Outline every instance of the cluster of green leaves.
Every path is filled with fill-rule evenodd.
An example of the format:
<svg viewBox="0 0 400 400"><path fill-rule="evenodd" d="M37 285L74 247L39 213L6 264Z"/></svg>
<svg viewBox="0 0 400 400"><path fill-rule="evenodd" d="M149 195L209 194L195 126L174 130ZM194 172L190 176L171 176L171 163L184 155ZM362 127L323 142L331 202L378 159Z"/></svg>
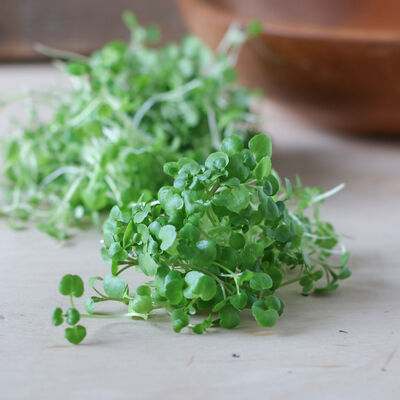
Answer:
<svg viewBox="0 0 400 400"><path fill-rule="evenodd" d="M246 31L235 28L228 32L223 51L215 54L194 36L188 36L179 44L173 43L157 48L151 47L158 39L158 29L139 27L133 13L124 13L124 19L131 33L131 42L113 41L87 58L78 55L71 61L60 65L70 77L73 87L71 92L60 91L60 95L52 93L54 115L48 123L34 117L29 125L20 127L9 138L5 150L6 204L0 211L9 216L11 225L18 227L17 221L24 221L30 218L37 221L40 229L60 239L66 238L69 227L93 223L99 226L99 213L116 205L123 209L133 202L151 199L162 185L170 183L171 179L162 172L163 163L179 159L183 155L201 162L213 149L218 148L222 139L234 133L247 141L256 127L256 116L250 112L249 105L252 95L248 90L237 84L234 64L238 50L248 36L254 33L254 23ZM54 56L63 56L64 52L54 52Z"/></svg>
<svg viewBox="0 0 400 400"><path fill-rule="evenodd" d="M320 220L319 205L341 187L325 193L319 188L302 187L300 180L294 185L287 179L282 182L276 171L271 168L271 139L265 135L257 135L250 140L246 149L238 136L229 136L222 141L221 150L210 154L202 165L192 159L184 157L175 162L169 162L164 165L164 171L173 178L173 185L160 188L157 201L138 203L127 211L114 206L104 225L104 246L101 253L103 258L110 266L110 273L104 277L93 277L89 283L97 293L86 301L86 317L105 317L95 311L96 303L110 300L118 301L127 306L127 313L121 316L146 318L155 309L163 308L170 314L174 331L179 332L187 326L198 334L215 325L230 329L238 325L242 311L248 308L259 325L265 327L273 327L284 310L284 301L275 294L282 287L298 281L303 292L336 290L339 280L349 277L351 273L347 266L348 256L331 224ZM133 268L149 277L149 281L132 292L121 275ZM102 281L104 292L94 287L96 281ZM324 276L327 282L321 285Z"/></svg>
<svg viewBox="0 0 400 400"><path fill-rule="evenodd" d="M72 326L65 329L65 338L70 342L74 344L78 344L83 340L86 335L86 327L77 324L80 320L80 314L74 304L74 297L78 298L82 296L84 291L84 287L82 279L78 276L69 274L63 277L59 284L59 291L62 295L69 296L70 298L71 307L64 313L60 307L54 307L52 315L52 322L54 326L59 326L65 321L68 325Z"/></svg>

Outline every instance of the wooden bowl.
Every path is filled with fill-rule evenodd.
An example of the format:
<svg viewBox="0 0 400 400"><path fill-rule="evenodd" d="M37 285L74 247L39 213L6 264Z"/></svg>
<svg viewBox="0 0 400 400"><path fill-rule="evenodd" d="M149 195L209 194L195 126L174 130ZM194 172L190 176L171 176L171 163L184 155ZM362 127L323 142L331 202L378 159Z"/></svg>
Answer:
<svg viewBox="0 0 400 400"><path fill-rule="evenodd" d="M179 8L189 30L198 35L215 49L232 20L247 22L256 18L262 23L263 31L261 36L252 40L245 46L238 65L241 81L251 86L263 88L269 98L283 103L302 115L327 127L339 129L343 131L385 135L400 134L400 0L311 0L293 1L271 0L177 0Z"/></svg>

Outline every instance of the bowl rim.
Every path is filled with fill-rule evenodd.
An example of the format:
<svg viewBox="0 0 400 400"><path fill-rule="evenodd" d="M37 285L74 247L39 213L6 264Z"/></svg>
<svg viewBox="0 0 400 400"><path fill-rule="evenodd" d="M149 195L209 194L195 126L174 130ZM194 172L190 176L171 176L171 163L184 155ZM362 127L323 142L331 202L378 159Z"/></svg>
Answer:
<svg viewBox="0 0 400 400"><path fill-rule="evenodd" d="M400 44L400 30L398 33L391 30L370 30L358 28L326 28L311 25L276 23L264 19L260 21L264 34L275 36L314 40L337 41L386 44ZM238 20L247 23L256 19L250 17L241 15L231 10L218 5L212 4L208 1L200 0L176 0L180 8L183 9L183 3L187 4L190 3L194 4L205 12L216 15L228 25L234 20Z"/></svg>

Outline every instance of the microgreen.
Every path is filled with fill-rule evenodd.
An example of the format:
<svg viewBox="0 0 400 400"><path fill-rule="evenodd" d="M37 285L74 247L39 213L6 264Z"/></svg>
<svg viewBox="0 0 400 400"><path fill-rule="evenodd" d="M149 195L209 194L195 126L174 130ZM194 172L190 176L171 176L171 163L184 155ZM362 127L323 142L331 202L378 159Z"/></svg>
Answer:
<svg viewBox="0 0 400 400"><path fill-rule="evenodd" d="M103 281L104 294L96 289L97 294L86 301L87 314L80 315L80 319L113 317L146 318L155 309L164 309L171 317L173 330L177 333L187 327L197 334L218 326L229 329L239 326L242 311L249 309L256 322L263 327L273 327L284 310L284 302L278 295L281 288L298 282L303 293L335 290L340 280L349 277L351 273L347 266L349 255L332 225L320 219L319 208L323 201L339 189L324 192L318 188L303 187L299 178L294 185L287 179L282 181L270 163L272 147L270 138L264 135L253 136L247 149L239 137L233 136L223 139L220 150L208 156L204 165L187 158L165 164L164 169L172 178L171 184L160 188L157 199L147 202L139 202L124 212L115 205L104 225L104 247L101 253L111 272L103 278L97 276L89 280L89 286L94 287L97 281ZM96 311L97 303L110 300L117 301L128 308L126 314L106 315ZM68 275L61 280L60 290L63 295L77 296L81 295L81 287L74 275ZM151 278L133 292L122 277L134 269ZM57 307L52 316L54 325L78 321L69 309L64 315ZM66 338L74 343L82 339L85 333L76 324L73 331L66 329Z"/></svg>
<svg viewBox="0 0 400 400"><path fill-rule="evenodd" d="M123 18L131 33L130 42L113 41L87 57L72 55L72 61L57 64L70 78L73 87L71 91L62 90L51 95L52 118L48 122L40 120L36 113L28 124L20 126L8 139L5 147L6 203L0 211L10 218L10 225L18 227L13 221L33 219L40 230L58 239L65 239L71 231L70 226L100 225L99 214L115 205L122 209L128 208L130 204L151 199L162 185L170 184L173 180L161 170L166 162L178 160L183 156L202 162L209 153L218 148L223 138L235 134L247 141L255 130L257 119L250 109L251 92L237 84L234 66L238 51L248 36L255 33L257 26L253 24L246 30L232 26L223 41L223 46L216 55L195 36L186 36L180 44L173 43L157 48L151 46L158 37L157 30L140 26L133 14L127 12ZM217 169L229 160L225 158L213 160ZM146 218L147 210L141 210L133 222ZM71 54L50 50L50 55L65 57Z"/></svg>

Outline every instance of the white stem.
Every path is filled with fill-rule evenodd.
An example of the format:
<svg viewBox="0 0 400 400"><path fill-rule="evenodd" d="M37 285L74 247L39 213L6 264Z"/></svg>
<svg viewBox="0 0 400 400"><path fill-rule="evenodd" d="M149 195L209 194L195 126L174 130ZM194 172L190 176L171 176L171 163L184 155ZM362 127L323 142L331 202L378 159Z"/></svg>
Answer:
<svg viewBox="0 0 400 400"><path fill-rule="evenodd" d="M190 81L184 85L178 88L168 92L160 93L153 95L149 99L145 101L136 113L133 119L133 125L138 127L142 119L147 112L155 103L163 101L170 101L178 99L188 92L200 86L203 83L199 80L195 79Z"/></svg>
<svg viewBox="0 0 400 400"><path fill-rule="evenodd" d="M334 195L340 191L345 187L345 184L343 183L339 185L330 190L319 195L314 197L311 202L312 203L316 203L321 201L325 199Z"/></svg>
<svg viewBox="0 0 400 400"><path fill-rule="evenodd" d="M47 185L60 176L66 173L78 174L82 171L80 169L73 166L63 166L52 172L51 174L44 178L40 184L40 186L45 186Z"/></svg>
<svg viewBox="0 0 400 400"><path fill-rule="evenodd" d="M219 134L217 128L215 113L211 107L207 107L207 115L208 123L211 135L212 143L213 147L217 150L219 150L221 144Z"/></svg>

